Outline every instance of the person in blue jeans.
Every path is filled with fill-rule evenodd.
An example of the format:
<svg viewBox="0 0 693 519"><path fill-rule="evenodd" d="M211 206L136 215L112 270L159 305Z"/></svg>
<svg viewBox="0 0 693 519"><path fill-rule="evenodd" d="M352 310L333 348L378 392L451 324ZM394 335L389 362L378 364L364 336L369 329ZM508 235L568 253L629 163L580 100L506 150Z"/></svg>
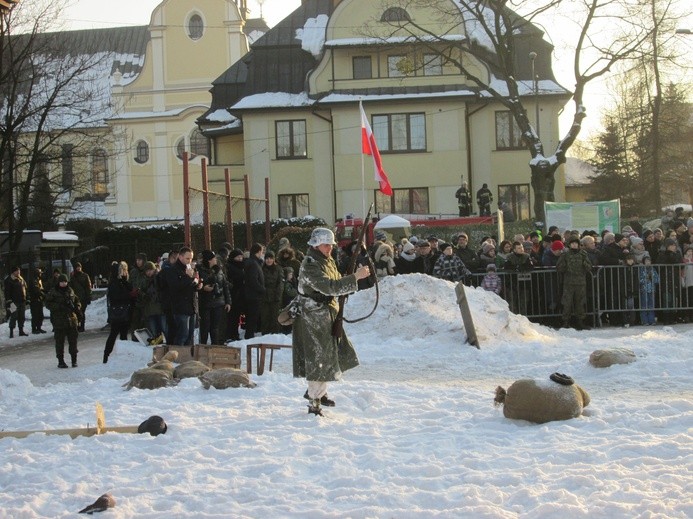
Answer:
<svg viewBox="0 0 693 519"><path fill-rule="evenodd" d="M652 262L649 253L646 252L642 259L643 264L639 268L639 281L641 316L641 325L651 326L655 324L655 317L654 306L656 287L659 283L659 275L656 269L652 266Z"/></svg>

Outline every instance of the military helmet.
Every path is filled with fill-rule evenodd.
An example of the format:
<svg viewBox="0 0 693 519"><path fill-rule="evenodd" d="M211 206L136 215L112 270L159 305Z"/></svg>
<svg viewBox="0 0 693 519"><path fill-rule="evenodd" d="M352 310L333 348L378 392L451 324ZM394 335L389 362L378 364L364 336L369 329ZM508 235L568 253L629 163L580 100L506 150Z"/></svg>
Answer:
<svg viewBox="0 0 693 519"><path fill-rule="evenodd" d="M330 229L324 228L316 228L312 231L310 239L307 243L309 246L314 247L325 244L333 245L337 245L335 241L334 234Z"/></svg>

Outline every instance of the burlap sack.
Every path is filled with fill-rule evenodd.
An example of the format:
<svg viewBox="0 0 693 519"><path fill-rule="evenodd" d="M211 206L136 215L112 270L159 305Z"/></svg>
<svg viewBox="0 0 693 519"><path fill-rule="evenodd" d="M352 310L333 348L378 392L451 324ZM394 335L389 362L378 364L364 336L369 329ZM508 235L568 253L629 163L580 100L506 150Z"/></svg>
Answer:
<svg viewBox="0 0 693 519"><path fill-rule="evenodd" d="M540 380L523 379L515 382L506 391L499 387L505 394L502 399L496 401L503 404L504 417L515 419L520 419L540 424L551 421L566 420L580 416L584 407L588 405L590 401L589 394L576 384L567 386L556 383L550 380Z"/></svg>
<svg viewBox="0 0 693 519"><path fill-rule="evenodd" d="M210 370L209 366L201 362L197 361L189 361L176 366L173 374L174 378L179 379L199 377Z"/></svg>
<svg viewBox="0 0 693 519"><path fill-rule="evenodd" d="M589 361L592 366L599 368L608 367L614 364L626 364L634 362L636 359L635 353L631 350L627 348L610 348L612 349L596 350L590 355Z"/></svg>
<svg viewBox="0 0 693 519"><path fill-rule="evenodd" d="M170 350L172 351L169 351L163 356L161 360L166 360L174 363L178 360L179 354L179 352L174 350Z"/></svg>
<svg viewBox="0 0 693 519"><path fill-rule="evenodd" d="M249 376L245 371L233 368L220 368L211 370L199 377L199 378L206 390L212 387L219 389L246 387L256 387L255 383L251 382Z"/></svg>
<svg viewBox="0 0 693 519"><path fill-rule="evenodd" d="M166 360L162 360L148 366L147 368L160 370L168 372L172 378L175 368L174 364L170 361Z"/></svg>
<svg viewBox="0 0 693 519"><path fill-rule="evenodd" d="M132 375L130 380L126 386L126 391L134 387L141 389L155 389L171 385L172 381L172 372L160 369L144 368L134 372Z"/></svg>

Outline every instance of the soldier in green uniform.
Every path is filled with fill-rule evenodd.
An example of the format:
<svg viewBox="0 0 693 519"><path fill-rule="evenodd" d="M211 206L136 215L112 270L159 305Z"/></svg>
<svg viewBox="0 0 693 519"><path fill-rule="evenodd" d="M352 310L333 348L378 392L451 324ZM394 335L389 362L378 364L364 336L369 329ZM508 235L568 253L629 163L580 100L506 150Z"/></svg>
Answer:
<svg viewBox="0 0 693 519"><path fill-rule="evenodd" d="M332 248L336 244L333 232L325 228L317 228L313 230L308 244L310 248L301 265L298 284L300 312L293 324L292 344L293 348L293 376L304 377L308 380L308 390L304 396L310 401L308 412L322 416L321 405L334 406L334 402L327 397L327 382L340 379L343 371L356 367L359 363L355 350L344 332L338 337L332 336L332 325L338 313L337 297L358 291L357 281L368 277L370 273L369 267L365 265L358 268L353 274L342 277L332 256Z"/></svg>
<svg viewBox="0 0 693 519"><path fill-rule="evenodd" d="M68 367L64 360L64 344L67 337L73 368L77 366L77 359L78 317L81 307L79 299L68 285L68 279L66 275L60 274L57 279L58 283L46 296L46 307L51 311L51 320L54 332L56 354L59 369Z"/></svg>
<svg viewBox="0 0 693 519"><path fill-rule="evenodd" d="M563 293L561 301L563 309L562 320L562 326L565 328L569 327L571 315L575 315L577 319L577 329L583 329L587 328L585 321L586 313L587 277L592 271L592 265L586 251L580 248L580 239L576 236L572 236L569 240L569 250L559 257L555 270L562 276Z"/></svg>

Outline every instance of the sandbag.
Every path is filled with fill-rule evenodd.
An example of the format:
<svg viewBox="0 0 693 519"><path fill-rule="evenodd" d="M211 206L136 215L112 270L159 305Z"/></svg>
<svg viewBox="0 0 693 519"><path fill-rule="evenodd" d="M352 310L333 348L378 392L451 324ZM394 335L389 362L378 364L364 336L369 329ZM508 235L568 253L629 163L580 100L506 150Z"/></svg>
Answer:
<svg viewBox="0 0 693 519"><path fill-rule="evenodd" d="M199 377L199 378L206 390L213 386L216 389L220 389L244 387L248 387L252 388L256 386L255 382L250 381L249 375L245 371L233 368L221 368L210 370Z"/></svg>
<svg viewBox="0 0 693 519"><path fill-rule="evenodd" d="M210 371L210 367L203 363L198 361L193 360L181 364L176 367L173 374L174 378L179 379L198 377L209 371Z"/></svg>
<svg viewBox="0 0 693 519"><path fill-rule="evenodd" d="M141 389L156 389L168 386L172 384L172 373L166 370L149 368L144 368L134 372L126 386L126 391L134 387Z"/></svg>
<svg viewBox="0 0 693 519"><path fill-rule="evenodd" d="M599 368L609 367L614 364L628 364L634 362L636 359L635 353L631 350L627 348L609 348L611 349L600 350L596 350L590 354L589 363L593 366Z"/></svg>
<svg viewBox="0 0 693 519"><path fill-rule="evenodd" d="M535 423L544 423L552 421L566 420L580 416L583 410L591 401L586 391L576 384L564 385L548 380L541 380L523 379L515 382L506 390L499 386L496 391L496 404L503 405L503 413L506 418L526 420Z"/></svg>
<svg viewBox="0 0 693 519"><path fill-rule="evenodd" d="M166 360L162 360L148 366L147 368L160 370L165 371L170 373L172 378L175 368L174 364L170 361Z"/></svg>

